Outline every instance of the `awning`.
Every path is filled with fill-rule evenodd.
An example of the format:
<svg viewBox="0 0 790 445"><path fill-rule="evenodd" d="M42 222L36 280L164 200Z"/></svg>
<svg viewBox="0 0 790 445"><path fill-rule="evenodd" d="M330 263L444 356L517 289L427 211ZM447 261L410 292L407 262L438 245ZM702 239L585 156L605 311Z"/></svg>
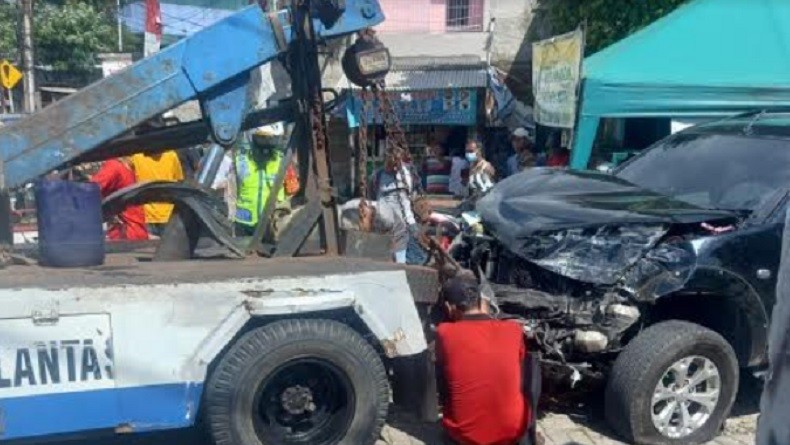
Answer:
<svg viewBox="0 0 790 445"><path fill-rule="evenodd" d="M394 58L392 68L384 80L388 91L416 91L449 89L482 88L486 87L488 81L485 63L475 56L460 56L456 57L429 58L421 57L404 57ZM337 89L360 89L352 84L343 76L337 85Z"/></svg>
<svg viewBox="0 0 790 445"><path fill-rule="evenodd" d="M477 57L463 57L431 58L411 57L394 59L392 69L385 79L387 92L402 124L419 125L451 125L470 126L477 124L478 98L478 89L488 87L488 75L483 62ZM346 78L342 78L336 88L350 90L345 101L345 111L349 127L358 127L362 109L360 88L352 85ZM381 117L378 112L377 99L370 108L366 119L367 123L381 123Z"/></svg>
<svg viewBox="0 0 790 445"><path fill-rule="evenodd" d="M572 168L586 168L600 119L604 117L707 116L725 115L755 109L783 108L790 105L790 3L786 0L694 0L635 34L608 47L584 60L582 95L571 163Z"/></svg>

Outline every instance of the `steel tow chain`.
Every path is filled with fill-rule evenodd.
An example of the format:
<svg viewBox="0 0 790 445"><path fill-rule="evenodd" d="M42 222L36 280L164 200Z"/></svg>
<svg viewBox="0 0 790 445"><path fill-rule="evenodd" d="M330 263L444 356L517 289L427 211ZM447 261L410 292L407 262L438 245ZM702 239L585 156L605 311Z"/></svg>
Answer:
<svg viewBox="0 0 790 445"><path fill-rule="evenodd" d="M373 85L370 89L364 88L361 94L362 102L362 110L360 119L359 136L358 167L360 178L359 188L362 201L368 196L367 181L368 117L374 101L378 101L377 111L381 118L381 122L384 127L386 150L384 154L384 159L390 158L397 160L395 180L397 188L407 190L414 215L418 216L414 211L415 205L419 202L424 202L425 198L421 184L416 183L420 178L414 176L412 168L404 169L404 159L411 156L407 140L396 111L391 99L387 93L384 80ZM437 241L428 235L421 227L420 232L415 236L418 242L429 254L429 258L435 258L439 268L450 267L456 270L460 270L460 265L443 250ZM408 221L404 200L398 199L404 221ZM407 174L412 177L412 186L408 184ZM375 38L372 32L366 35ZM406 181L405 185L399 181Z"/></svg>
<svg viewBox="0 0 790 445"><path fill-rule="evenodd" d="M373 86L374 98L378 99L379 105L378 111L382 118L382 123L385 129L387 148L388 153L396 155L398 159L402 160L404 156L409 155L408 144L405 135L394 107L390 98L386 91L385 83L382 81Z"/></svg>
<svg viewBox="0 0 790 445"><path fill-rule="evenodd" d="M319 161L319 190L321 193L322 204L325 206L333 205L333 198L331 180L328 173L328 167L326 163L326 159L328 155L326 128L324 122L324 117L323 102L319 92L314 99L311 106L312 122L312 130L314 137L316 152L325 158Z"/></svg>
<svg viewBox="0 0 790 445"><path fill-rule="evenodd" d="M370 91L366 88L361 91L362 107L362 111L360 115L360 121L358 139L358 185L360 197L364 202L367 198L369 192L367 188L368 184L367 165L368 161L368 125L367 118L371 109L371 102L367 97Z"/></svg>
<svg viewBox="0 0 790 445"><path fill-rule="evenodd" d="M404 168L404 158L410 155L404 134L398 118L391 101L386 93L384 80L373 86L374 99L378 100L378 112L381 117L385 132L385 141L386 147L385 156L385 160L389 157L396 160L394 177L396 190L406 190L407 197L411 202L415 189L409 186L408 180L404 175L409 175L413 177L412 171ZM406 204L403 199L398 199L402 219L408 223L409 219Z"/></svg>

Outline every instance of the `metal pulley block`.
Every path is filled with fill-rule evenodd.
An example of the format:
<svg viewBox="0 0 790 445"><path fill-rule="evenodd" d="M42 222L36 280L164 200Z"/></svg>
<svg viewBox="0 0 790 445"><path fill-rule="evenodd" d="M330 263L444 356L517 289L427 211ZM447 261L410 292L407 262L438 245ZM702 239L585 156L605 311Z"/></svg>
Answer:
<svg viewBox="0 0 790 445"><path fill-rule="evenodd" d="M346 76L351 82L362 88L371 87L383 81L387 73L390 71L392 63L389 51L375 36L372 32L363 32L351 46L346 51L343 57L342 62L343 69Z"/></svg>

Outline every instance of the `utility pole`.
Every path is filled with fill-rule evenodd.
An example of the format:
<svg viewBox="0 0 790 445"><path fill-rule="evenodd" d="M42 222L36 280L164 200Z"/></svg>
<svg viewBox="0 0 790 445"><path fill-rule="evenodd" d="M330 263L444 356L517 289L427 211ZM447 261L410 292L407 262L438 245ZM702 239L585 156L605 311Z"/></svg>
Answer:
<svg viewBox="0 0 790 445"><path fill-rule="evenodd" d="M33 5L33 0L20 0L19 4L21 13L20 16L19 32L21 45L20 52L22 56L22 70L24 75L23 82L24 98L23 103L25 112L32 113L35 111L36 103L35 96L36 92L35 87L34 58L32 35Z"/></svg>
<svg viewBox="0 0 790 445"><path fill-rule="evenodd" d="M161 44L163 29L161 17L160 3L159 0L146 0L146 15L144 41L144 57L147 57L159 51Z"/></svg>
<svg viewBox="0 0 790 445"><path fill-rule="evenodd" d="M123 52L123 44L122 23L122 19L121 0L116 0L117 14L117 25L118 47L118 53Z"/></svg>

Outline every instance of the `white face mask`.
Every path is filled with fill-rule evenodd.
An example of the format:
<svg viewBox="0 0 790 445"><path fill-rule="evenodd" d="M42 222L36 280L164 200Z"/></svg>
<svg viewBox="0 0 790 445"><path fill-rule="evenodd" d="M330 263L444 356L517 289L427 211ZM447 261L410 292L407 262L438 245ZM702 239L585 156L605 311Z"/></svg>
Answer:
<svg viewBox="0 0 790 445"><path fill-rule="evenodd" d="M477 154L475 153L466 153L465 158L466 156L467 161L472 162L478 161L477 160Z"/></svg>

